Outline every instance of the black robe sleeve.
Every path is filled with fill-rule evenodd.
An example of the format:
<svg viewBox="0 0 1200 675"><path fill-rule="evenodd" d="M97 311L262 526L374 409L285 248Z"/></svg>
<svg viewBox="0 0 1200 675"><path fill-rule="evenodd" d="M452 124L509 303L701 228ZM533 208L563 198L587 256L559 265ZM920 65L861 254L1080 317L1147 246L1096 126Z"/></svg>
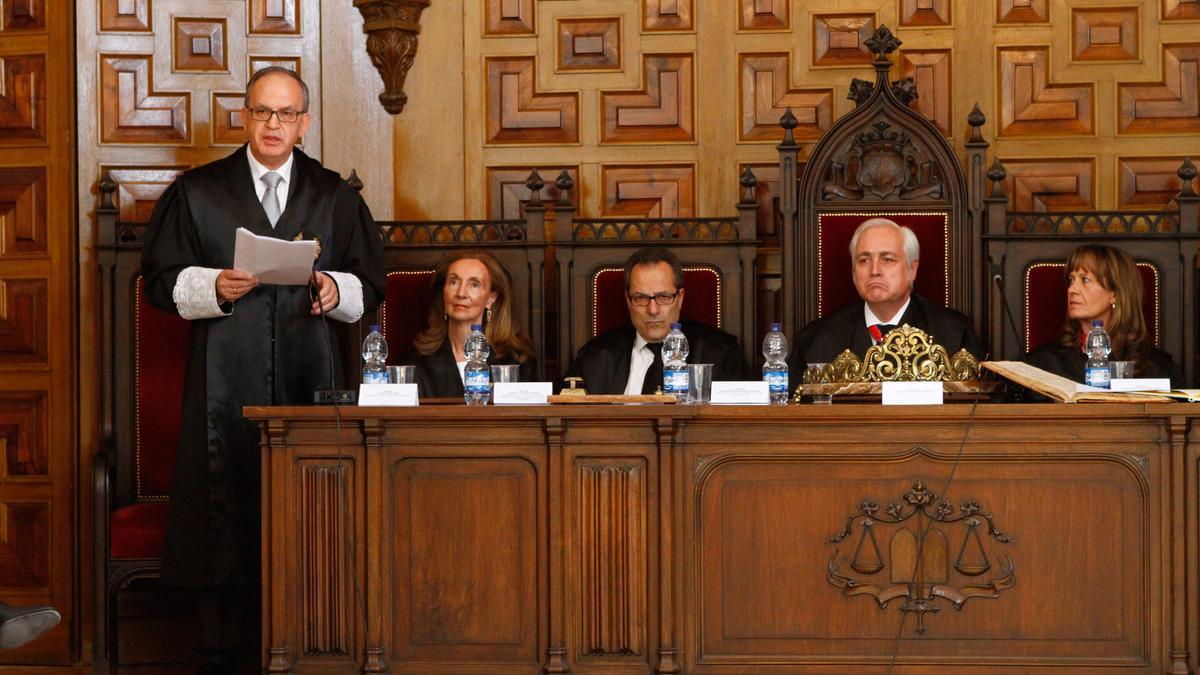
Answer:
<svg viewBox="0 0 1200 675"><path fill-rule="evenodd" d="M174 314L178 313L174 297L174 290L180 271L191 266L213 266L205 258L199 238L188 207L186 194L177 181L167 188L156 204L146 229L141 262L147 300L158 309Z"/></svg>
<svg viewBox="0 0 1200 675"><path fill-rule="evenodd" d="M358 193L343 181L336 194L333 215L334 249L343 253L329 271L353 273L362 283L363 307L365 313L375 309L384 297L386 289L386 278L382 234L367 206Z"/></svg>

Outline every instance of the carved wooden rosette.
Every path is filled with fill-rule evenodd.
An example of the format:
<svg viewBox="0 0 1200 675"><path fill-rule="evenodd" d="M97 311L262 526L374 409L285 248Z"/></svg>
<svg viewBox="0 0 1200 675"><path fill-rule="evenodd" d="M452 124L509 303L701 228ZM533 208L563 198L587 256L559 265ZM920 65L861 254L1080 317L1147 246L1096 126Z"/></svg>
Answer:
<svg viewBox="0 0 1200 675"><path fill-rule="evenodd" d="M431 0L354 0L354 6L358 8L364 19L363 31L367 34L367 50L372 62L380 73L385 89L379 99L385 109L393 115L401 113L408 99L402 88L417 52L420 16Z"/></svg>

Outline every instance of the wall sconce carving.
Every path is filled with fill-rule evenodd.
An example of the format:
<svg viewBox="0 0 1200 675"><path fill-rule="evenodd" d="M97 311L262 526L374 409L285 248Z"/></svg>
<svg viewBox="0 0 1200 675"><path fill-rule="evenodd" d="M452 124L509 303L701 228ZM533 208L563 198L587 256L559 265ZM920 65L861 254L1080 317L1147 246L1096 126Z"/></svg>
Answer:
<svg viewBox="0 0 1200 675"><path fill-rule="evenodd" d="M353 0L364 19L363 31L367 34L367 52L384 82L384 92L380 94L379 99L385 109L393 115L401 113L408 98L402 89L416 54L420 29L420 16L424 9L429 6L431 0Z"/></svg>

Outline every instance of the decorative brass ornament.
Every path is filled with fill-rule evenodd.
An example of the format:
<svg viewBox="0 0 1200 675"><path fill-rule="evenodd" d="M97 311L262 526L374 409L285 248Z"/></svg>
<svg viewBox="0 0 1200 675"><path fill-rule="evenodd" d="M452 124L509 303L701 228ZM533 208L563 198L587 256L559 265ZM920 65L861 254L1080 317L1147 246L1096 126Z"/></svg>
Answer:
<svg viewBox="0 0 1200 675"><path fill-rule="evenodd" d="M871 595L882 609L893 599L906 598L900 610L917 614L917 634L926 632L925 614L939 612L941 608L935 604L939 598L947 600L958 610L971 598L997 598L1016 583L1012 559L1006 555L998 556L999 573L983 583L961 583L988 573L994 567L982 534L1001 544L1011 543L1012 539L994 526L992 514L983 513L977 501L969 500L960 505L956 516L952 505L927 489L919 480L902 498L902 503L891 502L880 515L877 503L868 499L860 504L857 512L850 516L844 529L830 539L830 543L840 543L849 537L857 525L860 530L848 571L841 569L847 558L836 549L828 562L827 582L841 589L844 596ZM886 556L876 532L895 530L887 541ZM956 532L962 537L955 558L951 559L951 544L957 543ZM961 576L959 587L951 584L951 568ZM869 579L887 570L887 579ZM912 520L912 529L901 524Z"/></svg>
<svg viewBox="0 0 1200 675"><path fill-rule="evenodd" d="M401 113L408 99L402 88L417 52L420 14L430 5L430 0L354 0L353 5L358 8L364 19L363 31L367 34L367 50L372 62L380 74L385 88L379 99L385 109L393 115Z"/></svg>

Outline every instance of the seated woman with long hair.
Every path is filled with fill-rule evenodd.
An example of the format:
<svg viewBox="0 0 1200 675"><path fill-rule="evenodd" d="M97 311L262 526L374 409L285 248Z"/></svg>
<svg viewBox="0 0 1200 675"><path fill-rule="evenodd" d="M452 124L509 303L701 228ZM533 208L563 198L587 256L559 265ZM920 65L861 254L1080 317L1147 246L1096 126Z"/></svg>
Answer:
<svg viewBox="0 0 1200 675"><path fill-rule="evenodd" d="M472 249L448 253L437 265L431 285L427 326L414 340L415 351L403 360L416 366L416 380L421 398L464 397L463 372L466 360L464 346L473 324L482 324L491 349L488 365L520 364L520 381L530 381L536 378L536 362L529 339L514 328L511 306L512 286L507 272L494 256L484 250Z"/></svg>
<svg viewBox="0 0 1200 675"><path fill-rule="evenodd" d="M1154 346L1149 336L1142 308L1143 287L1136 265L1131 257L1121 250L1106 245L1083 245L1074 250L1066 263L1067 315L1059 340L1044 345L1025 355L1023 360L1032 365L1078 382L1084 382L1084 369L1087 358L1083 350L1093 320L1101 320L1112 344L1109 361L1134 361L1134 378L1170 378L1173 387L1183 386L1182 372L1168 353Z"/></svg>

